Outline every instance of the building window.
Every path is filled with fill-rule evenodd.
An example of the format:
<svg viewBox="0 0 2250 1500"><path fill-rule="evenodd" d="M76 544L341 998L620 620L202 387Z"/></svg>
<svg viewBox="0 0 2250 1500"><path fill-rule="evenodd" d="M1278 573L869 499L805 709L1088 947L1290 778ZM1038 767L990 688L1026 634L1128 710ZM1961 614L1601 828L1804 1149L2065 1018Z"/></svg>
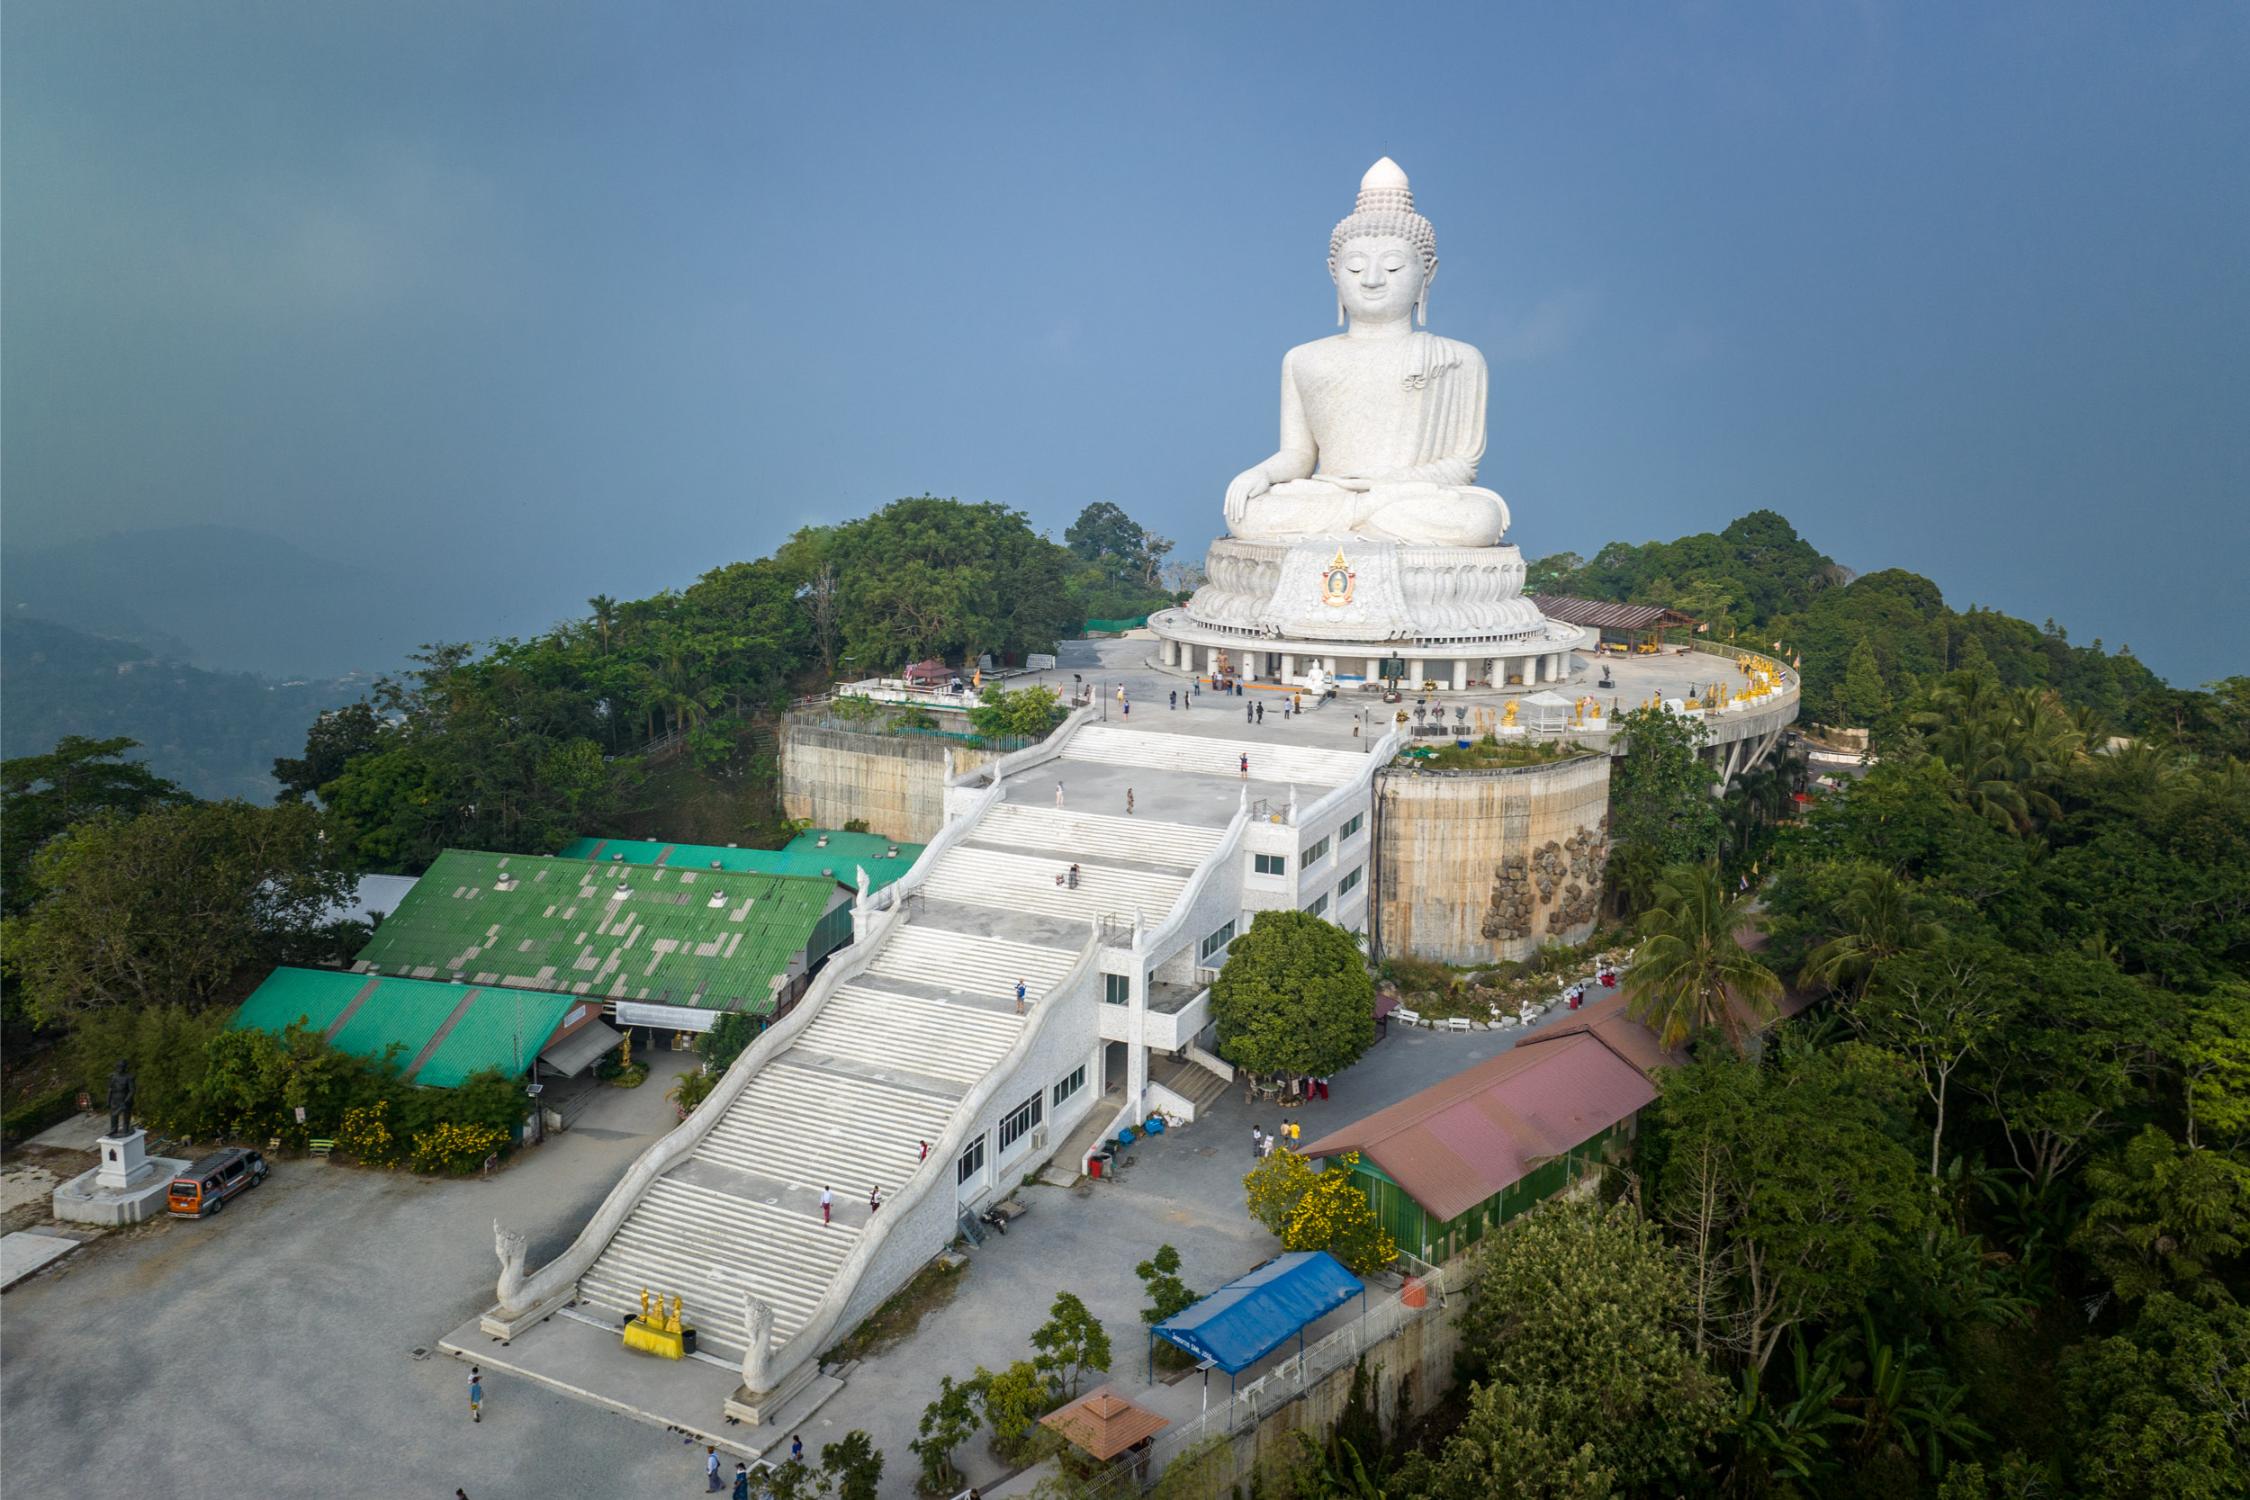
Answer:
<svg viewBox="0 0 2250 1500"><path fill-rule="evenodd" d="M1254 870L1257 875L1280 876L1286 872L1286 856L1260 853L1254 855Z"/></svg>
<svg viewBox="0 0 2250 1500"><path fill-rule="evenodd" d="M1348 840L1360 832L1365 822L1365 814L1356 814L1341 825L1336 838L1340 841Z"/></svg>
<svg viewBox="0 0 2250 1500"><path fill-rule="evenodd" d="M1084 1086L1086 1073L1085 1065L1081 1065L1069 1076L1053 1085L1051 1092L1051 1102L1054 1107L1058 1108Z"/></svg>
<svg viewBox="0 0 2250 1500"><path fill-rule="evenodd" d="M1230 943L1235 935L1236 924L1232 920L1203 939L1200 945L1199 955L1201 960L1208 960L1221 951Z"/></svg>
<svg viewBox="0 0 2250 1500"><path fill-rule="evenodd" d="M1339 880L1335 893L1340 898L1348 894L1360 884L1364 874L1365 867L1361 866L1348 873Z"/></svg>
<svg viewBox="0 0 2250 1500"><path fill-rule="evenodd" d="M980 1133L964 1151L959 1159L957 1167L957 1185L966 1185L982 1171L984 1166L986 1138Z"/></svg>
<svg viewBox="0 0 2250 1500"><path fill-rule="evenodd" d="M1125 1005L1130 1003L1131 986L1131 976L1116 974L1104 974L1105 991L1104 996L1105 1003L1116 1005Z"/></svg>
<svg viewBox="0 0 2250 1500"><path fill-rule="evenodd" d="M999 1128L999 1150L1004 1154L1023 1136L1044 1119L1042 1095L1036 1093L1012 1111L1003 1120Z"/></svg>
<svg viewBox="0 0 2250 1500"><path fill-rule="evenodd" d="M1331 839L1324 837L1302 850L1301 860L1303 866L1310 866L1325 858L1331 850Z"/></svg>
<svg viewBox="0 0 2250 1500"><path fill-rule="evenodd" d="M1330 903L1330 895L1324 892L1306 908L1308 914L1317 917L1322 916L1326 911Z"/></svg>

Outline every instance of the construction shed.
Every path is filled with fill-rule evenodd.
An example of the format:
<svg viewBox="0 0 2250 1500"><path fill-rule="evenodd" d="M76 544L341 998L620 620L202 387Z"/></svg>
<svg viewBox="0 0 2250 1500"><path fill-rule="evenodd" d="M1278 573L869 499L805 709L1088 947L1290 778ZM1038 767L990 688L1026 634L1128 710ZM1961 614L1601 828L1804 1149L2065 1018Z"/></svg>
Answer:
<svg viewBox="0 0 2250 1500"><path fill-rule="evenodd" d="M598 1001L622 1024L649 1026L655 1033L706 1031L729 1010L768 1019L802 993L816 964L850 937L850 904L832 880L750 872L449 851L439 857L354 960L361 973L537 991Z"/></svg>
<svg viewBox="0 0 2250 1500"><path fill-rule="evenodd" d="M1531 600L1545 617L1597 631L1597 647L1614 651L1653 650L1667 629L1695 630L1700 627L1696 618L1669 607L1632 604L1551 594L1534 594Z"/></svg>

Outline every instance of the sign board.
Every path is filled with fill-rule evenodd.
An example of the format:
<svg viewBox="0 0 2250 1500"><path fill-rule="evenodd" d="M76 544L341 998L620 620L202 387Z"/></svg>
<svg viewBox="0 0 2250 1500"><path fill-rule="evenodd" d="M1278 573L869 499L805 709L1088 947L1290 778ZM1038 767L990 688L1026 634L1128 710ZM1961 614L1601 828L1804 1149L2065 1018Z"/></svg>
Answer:
<svg viewBox="0 0 2250 1500"><path fill-rule="evenodd" d="M1058 661L1056 655L1045 653L1029 653L1026 657L1026 668L1031 671L1044 671L1057 669Z"/></svg>
<svg viewBox="0 0 2250 1500"><path fill-rule="evenodd" d="M307 1116L307 1109L303 1106L297 1106L294 1110L295 1119L297 1123L302 1124L306 1122Z"/></svg>
<svg viewBox="0 0 2250 1500"><path fill-rule="evenodd" d="M680 1007L619 1000L616 1004L616 1018L620 1024L647 1026L664 1030L706 1032L713 1028L719 1012Z"/></svg>

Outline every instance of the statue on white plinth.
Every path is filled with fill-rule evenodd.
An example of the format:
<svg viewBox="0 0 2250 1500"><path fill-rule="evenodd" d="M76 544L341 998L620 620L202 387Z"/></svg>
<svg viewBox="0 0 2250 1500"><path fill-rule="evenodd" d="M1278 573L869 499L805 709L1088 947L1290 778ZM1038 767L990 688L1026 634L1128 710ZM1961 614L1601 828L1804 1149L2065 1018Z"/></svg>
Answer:
<svg viewBox="0 0 2250 1500"><path fill-rule="evenodd" d="M1329 262L1345 333L1293 348L1283 357L1279 451L1234 479L1225 495L1225 514L1230 534L1250 541L1351 533L1405 544L1479 548L1497 545L1510 523L1506 505L1496 493L1473 485L1486 445L1487 366L1475 347L1415 329L1416 318L1426 323L1428 290L1438 263L1433 226L1417 212L1405 173L1386 156L1365 173L1354 211L1332 233Z"/></svg>

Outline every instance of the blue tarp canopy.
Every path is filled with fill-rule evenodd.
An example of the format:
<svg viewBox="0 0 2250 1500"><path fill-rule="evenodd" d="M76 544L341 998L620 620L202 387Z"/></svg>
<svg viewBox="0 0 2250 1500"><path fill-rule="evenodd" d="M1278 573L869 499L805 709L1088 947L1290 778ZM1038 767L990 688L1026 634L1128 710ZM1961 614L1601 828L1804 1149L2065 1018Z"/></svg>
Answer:
<svg viewBox="0 0 2250 1500"><path fill-rule="evenodd" d="M1327 1251L1312 1251L1286 1253L1225 1286L1154 1328L1152 1333L1234 1376L1363 1290L1362 1283Z"/></svg>

